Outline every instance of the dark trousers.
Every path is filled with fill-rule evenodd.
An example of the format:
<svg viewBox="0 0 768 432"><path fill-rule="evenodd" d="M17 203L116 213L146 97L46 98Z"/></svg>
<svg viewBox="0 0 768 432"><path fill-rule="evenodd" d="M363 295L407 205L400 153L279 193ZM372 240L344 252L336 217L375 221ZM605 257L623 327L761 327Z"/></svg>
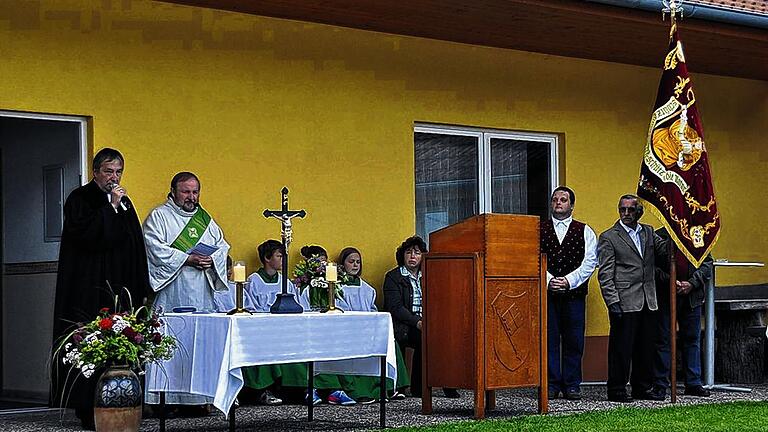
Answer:
<svg viewBox="0 0 768 432"><path fill-rule="evenodd" d="M582 360L584 348L585 316L585 299L581 297L573 297L566 295L548 294L547 336L548 340L548 373L549 389L563 392L577 390L582 382Z"/></svg>
<svg viewBox="0 0 768 432"><path fill-rule="evenodd" d="M700 346L702 305L691 308L688 297L677 297L677 321L679 329L679 338L682 351L682 360L686 387L702 386L701 373L701 355ZM670 385L669 381L671 360L670 337L670 308L668 296L663 300L659 299L658 331L655 351L654 368L655 376L654 385L668 389Z"/></svg>
<svg viewBox="0 0 768 432"><path fill-rule="evenodd" d="M609 395L625 394L627 381L630 381L633 394L643 394L652 388L654 374L653 367L655 336L657 327L655 322L657 315L655 311L650 311L646 304L641 311L618 314L609 313L610 325L608 353L608 374L607 389Z"/></svg>
<svg viewBox="0 0 768 432"><path fill-rule="evenodd" d="M412 360L411 373L410 379L411 385L410 387L412 396L417 397L421 397L422 387L421 369L422 365L421 355L422 351L421 337L422 339L421 331L414 327L409 327L406 339L397 341L400 347L401 352L405 353L405 348L412 348L414 352Z"/></svg>

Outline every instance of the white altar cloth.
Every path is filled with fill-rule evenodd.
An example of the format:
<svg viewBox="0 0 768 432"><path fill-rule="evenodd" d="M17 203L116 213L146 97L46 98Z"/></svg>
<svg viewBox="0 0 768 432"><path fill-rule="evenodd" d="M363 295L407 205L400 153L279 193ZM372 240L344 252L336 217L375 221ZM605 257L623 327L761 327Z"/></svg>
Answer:
<svg viewBox="0 0 768 432"><path fill-rule="evenodd" d="M223 313L207 314L180 314L168 313L163 316L165 333L174 336L179 340L179 348L173 358L159 365L151 364L146 369L146 393L178 392L199 394L213 398L213 406L227 414L243 384L241 367L245 366L315 361L315 374L323 373L380 376L380 357L386 355L387 370L386 376L396 381L396 363L393 328L390 313L348 312L341 314L326 314L307 312L300 314L262 314L229 316Z"/></svg>

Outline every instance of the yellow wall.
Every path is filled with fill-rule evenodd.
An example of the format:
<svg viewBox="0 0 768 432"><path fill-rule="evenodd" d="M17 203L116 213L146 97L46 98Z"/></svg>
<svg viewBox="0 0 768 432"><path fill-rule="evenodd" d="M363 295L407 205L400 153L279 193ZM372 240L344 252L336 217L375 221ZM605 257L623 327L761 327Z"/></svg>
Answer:
<svg viewBox="0 0 768 432"><path fill-rule="evenodd" d="M566 137L566 182L578 192L576 215L600 232L614 223L617 196L634 190L659 71L655 69L471 46L135 0L1 1L0 6L0 109L92 116L94 147L118 147L127 158L124 182L142 217L164 199L171 176L179 170L194 170L202 179L202 202L223 228L235 258L257 265L256 245L265 238L277 236L278 224L261 217L263 209L277 207L280 187L290 187L292 205L307 209L309 218L295 222L295 244L322 243L334 256L343 246L356 245L363 251L367 278L375 287L381 284L383 273L394 265L393 252L400 241L414 231L413 125L414 121L561 133ZM767 237L760 198L767 185L768 157L763 133L768 122L768 83L696 74L696 59L689 59L710 150L724 229L715 255L736 260L768 260L763 246ZM589 302L588 335L608 333L603 303L593 280ZM720 284L766 282L766 270L726 270L717 277Z"/></svg>

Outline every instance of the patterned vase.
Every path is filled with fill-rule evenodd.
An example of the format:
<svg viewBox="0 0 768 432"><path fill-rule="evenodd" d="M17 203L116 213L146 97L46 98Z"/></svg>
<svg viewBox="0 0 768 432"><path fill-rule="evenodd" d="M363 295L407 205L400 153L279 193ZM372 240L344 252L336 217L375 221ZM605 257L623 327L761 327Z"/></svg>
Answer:
<svg viewBox="0 0 768 432"><path fill-rule="evenodd" d="M127 366L111 366L101 375L97 383L94 401L94 417L97 432L137 432L141 423L142 405L142 398L143 394L140 381L134 372Z"/></svg>

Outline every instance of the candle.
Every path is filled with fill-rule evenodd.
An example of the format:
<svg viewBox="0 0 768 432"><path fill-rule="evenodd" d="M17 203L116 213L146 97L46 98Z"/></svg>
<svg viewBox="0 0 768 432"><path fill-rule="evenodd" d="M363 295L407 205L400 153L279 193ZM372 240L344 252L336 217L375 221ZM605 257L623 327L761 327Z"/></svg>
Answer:
<svg viewBox="0 0 768 432"><path fill-rule="evenodd" d="M235 282L245 282L246 278L245 276L246 272L245 263L241 261L239 261L233 265L233 278Z"/></svg>
<svg viewBox="0 0 768 432"><path fill-rule="evenodd" d="M331 263L330 263L326 265L326 280L329 282L336 282L337 280L337 268L335 264Z"/></svg>

